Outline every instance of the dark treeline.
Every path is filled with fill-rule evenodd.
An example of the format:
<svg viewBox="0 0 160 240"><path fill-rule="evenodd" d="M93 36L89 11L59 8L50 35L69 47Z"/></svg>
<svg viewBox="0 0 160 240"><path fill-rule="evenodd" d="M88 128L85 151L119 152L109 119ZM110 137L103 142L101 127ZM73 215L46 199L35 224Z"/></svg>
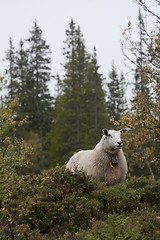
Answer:
<svg viewBox="0 0 160 240"><path fill-rule="evenodd" d="M100 137L102 128L112 126L111 120L114 116L117 121L120 114L126 107L126 102L124 94L123 76L119 77L114 64L109 75L110 83L107 83L102 73L99 72L99 66L97 60L97 52L95 46L92 53L87 52L83 35L79 26L77 27L72 19L66 32L66 38L64 42L63 54L65 57L65 63L63 63L64 73L63 77L55 76L51 76L51 54L50 47L43 38L41 30L36 20L30 32L28 39L20 41L18 50L14 49L12 38L10 38L10 46L5 58L8 62L8 67L6 71L7 77L9 81L8 89L8 93L5 99L5 103L10 103L13 99L17 98L17 119L21 120L27 116L28 120L26 125L18 130L19 136L29 141L32 137L37 143L38 157L42 168L64 163L68 158L72 154L80 149L93 147ZM54 96L51 96L48 86L50 81L56 82L56 91ZM105 89L108 84L108 91L107 95Z"/></svg>
<svg viewBox="0 0 160 240"><path fill-rule="evenodd" d="M8 81L8 92L3 100L3 104L7 105L16 98L17 102L16 113L15 119L19 121L27 117L27 124L18 128L17 133L18 137L23 137L25 141L32 142L37 151L36 160L37 158L37 169L42 169L55 166L58 163L63 165L73 153L81 149L93 148L100 138L102 128L115 128L112 119L119 121L121 114L129 111L126 99L126 90L127 86L123 72L119 75L116 67L113 62L110 72L106 80L100 70L97 59L97 51L95 46L90 54L85 45L84 37L79 26L78 27L72 19L66 32L66 37L64 41L63 53L65 60L63 67L64 73L62 77L59 74L52 76L50 47L43 38L42 31L35 20L28 39L20 41L18 49L15 49L11 37L9 41L10 45L6 55L6 59L8 63L6 74ZM139 69L137 68L135 74L134 94L135 98L140 91L149 94L149 89L147 84L139 74ZM139 19L140 39L138 44L143 48L144 34L143 30L144 26L141 14L139 14ZM53 97L51 94L48 85L53 80L56 86L56 90ZM141 56L137 60L143 64Z"/></svg>

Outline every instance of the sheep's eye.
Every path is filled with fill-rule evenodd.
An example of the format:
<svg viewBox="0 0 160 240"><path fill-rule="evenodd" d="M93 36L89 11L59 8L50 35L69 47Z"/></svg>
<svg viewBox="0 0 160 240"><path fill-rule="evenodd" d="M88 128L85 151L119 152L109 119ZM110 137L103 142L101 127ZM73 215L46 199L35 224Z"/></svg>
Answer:
<svg viewBox="0 0 160 240"><path fill-rule="evenodd" d="M108 134L108 137L112 137L111 134Z"/></svg>

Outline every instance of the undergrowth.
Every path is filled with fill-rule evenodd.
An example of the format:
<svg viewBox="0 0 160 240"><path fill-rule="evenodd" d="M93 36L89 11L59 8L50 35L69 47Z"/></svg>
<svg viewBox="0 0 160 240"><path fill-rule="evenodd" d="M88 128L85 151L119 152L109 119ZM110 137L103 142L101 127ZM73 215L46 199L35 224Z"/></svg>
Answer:
<svg viewBox="0 0 160 240"><path fill-rule="evenodd" d="M13 176L4 183L0 191L0 240L10 239L43 240L47 239L72 240L70 239L78 240L82 239L87 240L114 239L119 240L123 239L144 240L160 239L160 181L152 182L151 180L143 178L127 180L126 183L112 187L108 187L103 183L95 183L85 176L83 172L73 175L63 167L57 167L57 168L45 171L39 175L31 175L20 177Z"/></svg>

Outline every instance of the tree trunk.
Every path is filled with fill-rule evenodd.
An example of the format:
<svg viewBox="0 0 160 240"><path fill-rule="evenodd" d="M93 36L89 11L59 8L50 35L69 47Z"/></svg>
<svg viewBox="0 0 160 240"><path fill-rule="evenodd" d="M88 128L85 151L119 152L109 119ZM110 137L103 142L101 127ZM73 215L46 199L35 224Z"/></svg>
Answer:
<svg viewBox="0 0 160 240"><path fill-rule="evenodd" d="M155 180L154 174L150 165L144 154L141 152L142 155L149 169L153 183Z"/></svg>

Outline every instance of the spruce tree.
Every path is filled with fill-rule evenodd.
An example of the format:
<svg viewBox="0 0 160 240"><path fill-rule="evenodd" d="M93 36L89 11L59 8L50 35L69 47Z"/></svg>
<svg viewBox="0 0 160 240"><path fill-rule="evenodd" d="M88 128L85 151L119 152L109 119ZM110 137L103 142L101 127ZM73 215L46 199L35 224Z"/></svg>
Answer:
<svg viewBox="0 0 160 240"><path fill-rule="evenodd" d="M6 72L9 76L10 82L8 88L8 94L7 98L13 100L17 94L19 104L19 108L18 113L21 118L28 116L30 124L28 126L31 131L37 132L41 138L47 130L52 120L52 105L53 99L49 92L48 84L51 79L51 71L50 64L51 62L49 45L47 45L45 40L42 39L42 31L37 24L36 20L30 33L30 37L24 41L20 40L19 48L16 52L13 47L12 40L10 38L10 47L7 53L6 58L9 63L9 66ZM23 47L27 41L27 48Z"/></svg>
<svg viewBox="0 0 160 240"><path fill-rule="evenodd" d="M144 59L146 59L145 54L146 56L145 52L147 51L146 46L147 48L147 34L145 25L143 17L141 13L141 10L139 9L138 19L139 37L139 41L136 43L138 51L137 62L137 67L135 71L135 80L134 95L135 99L139 93L146 95L149 95L149 91L148 82L143 71L145 64L146 64Z"/></svg>
<svg viewBox="0 0 160 240"><path fill-rule="evenodd" d="M92 132L91 134L96 136L101 130L104 126L109 127L110 124L107 117L106 109L105 92L103 88L104 79L103 74L99 73L99 69L100 67L97 62L97 56L96 47L94 47L94 49L93 53L90 57L88 64L87 79L87 83L85 87L86 93L86 100L85 105L88 106L88 111L87 109L88 114L87 118L91 121L89 125L91 126Z"/></svg>
<svg viewBox="0 0 160 240"><path fill-rule="evenodd" d="M16 60L17 77L18 85L18 89L17 96L19 108L18 111L18 116L20 120L28 115L27 109L27 106L28 104L26 100L28 97L27 87L26 83L27 83L29 69L28 56L28 51L24 49L24 41L21 40L19 44L19 50L17 51Z"/></svg>
<svg viewBox="0 0 160 240"><path fill-rule="evenodd" d="M16 94L18 102L17 119L23 119L28 115L28 123L25 127L25 129L21 127L17 133L21 136L25 136L25 138L34 138L38 139L38 152L40 160L44 160L43 152L44 146L44 138L49 130L51 125L53 112L53 97L51 97L48 86L48 84L51 79L51 71L50 64L51 62L49 45L47 45L45 40L43 40L42 35L42 31L37 24L36 20L30 32L30 37L24 41L20 41L19 49L17 51L13 51L12 43L10 39L10 48L7 55L7 59L9 62L9 68L10 80L8 98L12 100ZM27 48L23 47L26 43Z"/></svg>
<svg viewBox="0 0 160 240"><path fill-rule="evenodd" d="M8 93L6 97L6 101L9 102L13 101L16 96L18 93L19 86L17 78L17 73L16 56L16 52L14 47L13 44L12 38L10 38L9 43L9 49L6 53L6 59L8 62L8 67L6 71L7 79L9 80L8 89Z"/></svg>
<svg viewBox="0 0 160 240"><path fill-rule="evenodd" d="M62 95L57 97L55 104L55 115L53 127L54 129L53 144L55 147L54 152L56 156L59 155L58 158L63 154L71 154L76 151L82 147L81 129L82 125L82 105L84 100L82 95L84 90L84 86L87 60L86 57L86 53L84 44L84 40L79 27L77 29L72 19L69 26L70 27L66 31L66 39L64 43L64 51L63 53L65 57L64 70L65 74L61 83Z"/></svg>
<svg viewBox="0 0 160 240"><path fill-rule="evenodd" d="M27 106L25 114L29 115L29 118L31 122L30 126L32 130L38 133L41 138L51 122L52 110L52 98L49 92L48 84L51 79L51 73L50 75L51 70L50 65L51 62L49 45L47 45L45 40L42 39L42 31L37 24L36 20L32 29L30 32L30 36L27 40L29 43L28 53L29 55L29 63L28 61L29 66L28 73L25 84L26 98Z"/></svg>
<svg viewBox="0 0 160 240"><path fill-rule="evenodd" d="M108 92L107 96L108 98L107 105L108 115L110 118L110 119L114 118L117 122L119 120L120 114L125 112L126 110L126 104L125 89L125 85L126 85L123 73L122 72L120 77L121 78L119 78L116 67L114 66L114 62L112 65L112 70L109 74L110 81L111 82L107 83L108 88Z"/></svg>
<svg viewBox="0 0 160 240"><path fill-rule="evenodd" d="M58 78L58 90L60 94L56 97L55 106L54 118L52 130L50 137L51 141L51 144L47 154L52 161L51 165L58 163L63 163L75 152L81 149L85 149L89 147L93 147L102 134L100 128L106 127L106 118L105 95L102 89L102 75L98 73L99 66L98 66L96 58L96 50L92 57L86 50L86 49L82 32L79 26L78 28L72 19L66 32L66 39L64 43L64 53L65 58L64 69L64 75L62 79Z"/></svg>

